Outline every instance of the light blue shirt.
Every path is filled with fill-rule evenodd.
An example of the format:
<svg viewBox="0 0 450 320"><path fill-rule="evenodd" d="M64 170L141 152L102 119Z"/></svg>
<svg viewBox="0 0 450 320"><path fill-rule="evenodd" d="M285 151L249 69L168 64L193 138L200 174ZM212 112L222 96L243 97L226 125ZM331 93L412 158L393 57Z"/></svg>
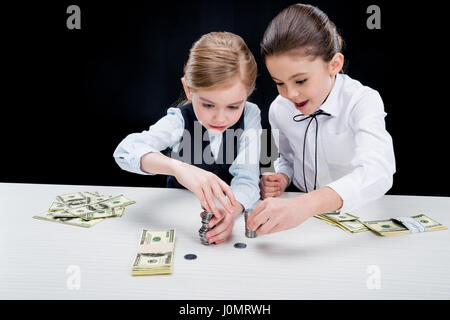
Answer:
<svg viewBox="0 0 450 320"><path fill-rule="evenodd" d="M256 104L246 102L244 106L244 131L240 137L238 154L233 162L230 166L229 171L233 178L230 185L236 200L240 202L245 210L251 210L260 197L259 180L260 173L259 166L259 161L261 138L261 121L260 110ZM184 126L184 119L179 108L169 108L166 115L149 128L149 130L130 134L122 140L115 150L113 155L118 165L124 170L139 174L152 175L141 170L140 164L140 160L142 156L150 152L160 152L168 148L177 150L181 142ZM222 134L212 134L208 131L211 147L211 151L215 159L217 159L222 139Z"/></svg>

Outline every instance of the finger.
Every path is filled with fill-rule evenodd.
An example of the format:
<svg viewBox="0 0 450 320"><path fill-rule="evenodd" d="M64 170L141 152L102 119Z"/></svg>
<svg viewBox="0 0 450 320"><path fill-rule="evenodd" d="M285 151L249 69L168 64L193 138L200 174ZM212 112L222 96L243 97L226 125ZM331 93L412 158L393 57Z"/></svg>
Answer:
<svg viewBox="0 0 450 320"><path fill-rule="evenodd" d="M280 187L280 182L278 181L273 182L269 181L265 181L267 182L263 182L262 185L264 187Z"/></svg>
<svg viewBox="0 0 450 320"><path fill-rule="evenodd" d="M217 217L215 216L209 221L208 225L210 228L214 228L214 226L216 226L224 217L223 213L221 217Z"/></svg>
<svg viewBox="0 0 450 320"><path fill-rule="evenodd" d="M279 181L280 179L280 178L279 174L274 174L267 176L267 180L270 181Z"/></svg>
<svg viewBox="0 0 450 320"><path fill-rule="evenodd" d="M275 186L271 187L273 186L268 187L270 186L265 186L263 189L265 193L274 193L278 191L281 191L281 187L279 185Z"/></svg>
<svg viewBox="0 0 450 320"><path fill-rule="evenodd" d="M206 186L203 190L207 203L208 207L209 205L210 210L207 211L214 213L214 215L219 215L220 213L218 208L215 202L213 195L211 191L210 186Z"/></svg>
<svg viewBox="0 0 450 320"><path fill-rule="evenodd" d="M209 239L208 241L211 243L211 242L215 242L217 244L223 242L230 236L231 232L231 230L229 229L227 229L222 232L217 234L210 238Z"/></svg>
<svg viewBox="0 0 450 320"><path fill-rule="evenodd" d="M278 192L267 192L269 193L263 192L264 199L265 198L276 197L281 195L281 191L276 191Z"/></svg>
<svg viewBox="0 0 450 320"><path fill-rule="evenodd" d="M273 228L268 231L268 234L273 233L279 232L285 230L284 226L283 228L282 225L278 223L279 224L276 224Z"/></svg>
<svg viewBox="0 0 450 320"><path fill-rule="evenodd" d="M260 225L262 223L266 221L264 218L264 214L263 213L267 205L267 201L263 201L255 208L249 216L247 222L247 226L249 230L253 231L257 229Z"/></svg>
<svg viewBox="0 0 450 320"><path fill-rule="evenodd" d="M212 187L214 194L225 209L228 213L232 214L233 213L233 209L230 200L226 198L219 182L217 180L217 183L213 183L212 186Z"/></svg>
<svg viewBox="0 0 450 320"><path fill-rule="evenodd" d="M222 243L226 241L224 240L219 240L221 241L216 241L215 244L217 245Z"/></svg>
<svg viewBox="0 0 450 320"><path fill-rule="evenodd" d="M231 188L231 187L222 180L219 178L218 177L218 181L223 191L224 191L228 198L231 202L232 206L235 206L237 201L236 200Z"/></svg>
<svg viewBox="0 0 450 320"><path fill-rule="evenodd" d="M264 223L263 223L255 230L258 235L266 234L269 233L269 229L270 230L274 227L274 223L268 216L266 220Z"/></svg>
<svg viewBox="0 0 450 320"><path fill-rule="evenodd" d="M212 229L206 233L207 238L216 236L216 235L221 233L226 230L229 229L232 223L233 222L228 219L225 219L220 222Z"/></svg>

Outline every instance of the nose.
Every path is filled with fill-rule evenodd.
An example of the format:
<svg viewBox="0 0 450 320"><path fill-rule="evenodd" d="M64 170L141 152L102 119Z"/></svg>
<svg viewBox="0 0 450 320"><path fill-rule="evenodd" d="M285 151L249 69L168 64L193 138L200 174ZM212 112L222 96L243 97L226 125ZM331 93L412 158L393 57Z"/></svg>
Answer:
<svg viewBox="0 0 450 320"><path fill-rule="evenodd" d="M215 123L218 124L222 124L226 123L226 115L225 110L222 109L224 108L219 108L219 110L218 110L214 113L214 117L213 118Z"/></svg>
<svg viewBox="0 0 450 320"><path fill-rule="evenodd" d="M299 90L297 88L293 87L289 88L288 86L287 91L287 98L291 100L295 101L296 99L300 94Z"/></svg>

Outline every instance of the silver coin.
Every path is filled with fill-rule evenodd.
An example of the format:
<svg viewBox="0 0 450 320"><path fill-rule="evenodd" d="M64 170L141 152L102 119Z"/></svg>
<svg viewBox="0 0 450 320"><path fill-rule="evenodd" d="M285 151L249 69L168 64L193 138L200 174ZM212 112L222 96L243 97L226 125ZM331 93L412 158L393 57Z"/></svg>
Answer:
<svg viewBox="0 0 450 320"><path fill-rule="evenodd" d="M242 249L247 247L248 246L244 243L238 243L240 242L236 243L235 242L234 247L237 248Z"/></svg>

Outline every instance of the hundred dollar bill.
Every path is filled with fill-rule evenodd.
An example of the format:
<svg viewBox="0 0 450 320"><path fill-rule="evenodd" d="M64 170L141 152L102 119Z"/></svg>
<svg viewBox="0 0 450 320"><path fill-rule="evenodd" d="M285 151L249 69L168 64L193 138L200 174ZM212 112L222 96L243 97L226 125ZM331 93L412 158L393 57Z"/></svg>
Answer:
<svg viewBox="0 0 450 320"><path fill-rule="evenodd" d="M75 208L95 203L111 198L113 196L106 195L102 195L97 192L75 192L77 193L66 194L57 196L55 200L49 209L50 212L57 211L66 210L70 208Z"/></svg>
<svg viewBox="0 0 450 320"><path fill-rule="evenodd" d="M333 212L328 212L316 215L315 217L324 221L329 224L340 228L345 231L352 233L356 233L361 232L368 231L367 227L359 221L359 217L353 215L348 213L343 213L339 211L331 211Z"/></svg>
<svg viewBox="0 0 450 320"><path fill-rule="evenodd" d="M82 227L89 228L97 224L103 220L104 219L99 219L87 221L77 217L71 217L67 218L63 217L58 218L53 216L50 212L43 212L43 213L33 216L33 218L41 220L49 221L54 222L65 224Z"/></svg>
<svg viewBox="0 0 450 320"><path fill-rule="evenodd" d="M392 236L411 233L414 232L426 232L433 231L446 230L447 227L434 220L423 214L419 214L421 215L412 216L410 221L408 224L406 219L399 220L399 218L396 218L384 220L368 221L362 223L372 231L379 235L384 236Z"/></svg>
<svg viewBox="0 0 450 320"><path fill-rule="evenodd" d="M175 238L175 229L165 230L151 230L143 229L141 235L138 249L131 268L132 275L145 275L168 274L172 272Z"/></svg>
<svg viewBox="0 0 450 320"><path fill-rule="evenodd" d="M99 210L105 210L114 208L119 207L124 207L136 203L135 201L128 199L122 195L119 195L105 200L90 204L75 208L69 208L65 210L74 215L79 217L86 218L91 214L91 215L95 212Z"/></svg>

